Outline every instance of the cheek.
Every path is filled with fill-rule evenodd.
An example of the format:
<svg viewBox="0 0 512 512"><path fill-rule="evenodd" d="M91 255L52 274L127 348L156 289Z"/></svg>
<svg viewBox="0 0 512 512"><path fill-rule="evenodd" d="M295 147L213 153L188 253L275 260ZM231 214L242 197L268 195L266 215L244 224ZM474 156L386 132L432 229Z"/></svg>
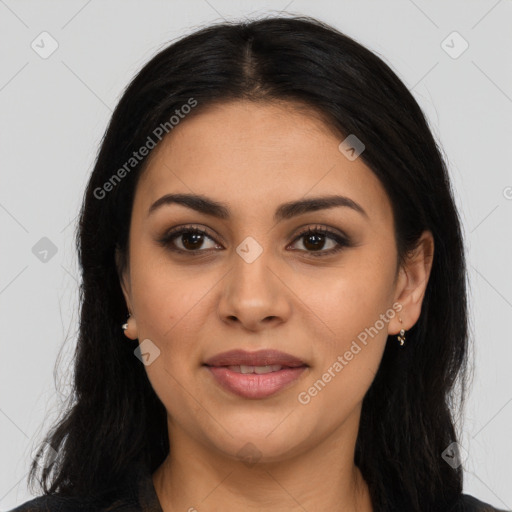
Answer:
<svg viewBox="0 0 512 512"><path fill-rule="evenodd" d="M303 282L301 291L308 306L315 314L312 318L318 329L309 329L313 350L318 363L307 384L316 387L310 391L312 398L317 393L321 398L313 398L318 402L331 405L341 399L352 405L363 398L378 369L387 340L389 323L396 313L392 306L392 298L393 266L390 258L378 258L361 250L358 255L344 260L344 265L328 275L318 274L317 279L307 282Z"/></svg>
<svg viewBox="0 0 512 512"><path fill-rule="evenodd" d="M201 396L200 383L190 377L198 370L201 355L199 343L204 323L203 319L212 315L206 294L215 285L216 280L206 275L200 276L178 271L168 263L165 265L139 267L139 273L132 279L135 302L139 340L150 339L160 350L159 356L149 365L144 368L153 389L173 418L200 416L202 413L193 397Z"/></svg>
<svg viewBox="0 0 512 512"><path fill-rule="evenodd" d="M361 281L354 283L350 280L343 280L327 289L329 293L325 295L323 307L317 310L322 312L322 322L317 322L324 326L321 332L327 334L323 336L312 330L311 338L316 361L310 376L299 391L297 398L298 403L304 406L309 417L325 418L325 411L330 411L328 421L333 428L342 418L347 417L363 399L375 377L379 367L388 336L388 325L395 312L386 300L388 290L384 286L380 290L375 284L371 291L363 287Z"/></svg>
<svg viewBox="0 0 512 512"><path fill-rule="evenodd" d="M192 329L198 324L193 319L197 316L201 302L205 300L205 295L215 284L214 276L207 273L200 273L197 269L182 267L173 264L164 256L156 256L147 251L143 254L142 250L139 259L134 258L134 269L132 279L132 286L135 310L137 315L137 327L140 334L164 343L177 332L181 332Z"/></svg>
<svg viewBox="0 0 512 512"><path fill-rule="evenodd" d="M320 339L337 340L341 345L358 336L361 331L374 325L391 305L393 276L384 260L379 262L365 256L362 251L343 261L343 265L328 272L324 269L316 274L297 280L295 290L297 295L312 312L319 328Z"/></svg>

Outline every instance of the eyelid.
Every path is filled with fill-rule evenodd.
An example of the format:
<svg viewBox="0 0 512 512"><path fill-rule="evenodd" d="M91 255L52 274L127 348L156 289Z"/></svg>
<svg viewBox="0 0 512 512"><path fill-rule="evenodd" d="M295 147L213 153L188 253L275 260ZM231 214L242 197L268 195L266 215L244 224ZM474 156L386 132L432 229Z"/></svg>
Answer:
<svg viewBox="0 0 512 512"><path fill-rule="evenodd" d="M341 230L337 228L332 228L328 226L317 224L314 225L308 224L295 235L294 242L298 238L302 236L311 232L314 233L319 232L323 234L329 235L333 237L337 237L341 239L348 243L350 242L350 237L346 233Z"/></svg>

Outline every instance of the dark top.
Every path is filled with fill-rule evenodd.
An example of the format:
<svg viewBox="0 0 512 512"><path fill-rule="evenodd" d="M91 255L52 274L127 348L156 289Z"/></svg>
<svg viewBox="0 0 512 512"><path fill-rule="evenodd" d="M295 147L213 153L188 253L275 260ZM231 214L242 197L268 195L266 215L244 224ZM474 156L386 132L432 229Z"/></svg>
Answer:
<svg viewBox="0 0 512 512"><path fill-rule="evenodd" d="M60 497L56 495L40 496L29 501L8 512L163 512L154 487L150 471L146 469L141 469L136 472L135 483L122 486L121 491L116 493L116 496L103 503ZM512 512L495 508L469 495L461 494L459 506L445 512Z"/></svg>

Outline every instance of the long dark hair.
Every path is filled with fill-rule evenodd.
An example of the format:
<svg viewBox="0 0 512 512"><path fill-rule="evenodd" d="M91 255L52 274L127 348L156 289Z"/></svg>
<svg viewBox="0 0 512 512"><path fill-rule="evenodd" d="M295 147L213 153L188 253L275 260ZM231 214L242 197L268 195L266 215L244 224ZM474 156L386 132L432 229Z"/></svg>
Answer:
<svg viewBox="0 0 512 512"><path fill-rule="evenodd" d="M133 164L133 154L156 138L155 128L165 126L169 132L176 111L197 115L208 105L231 100L286 101L308 106L340 134L354 134L366 145L361 157L381 181L392 204L399 265L426 229L434 235L435 254L419 320L407 333L407 346L398 349L395 337L388 339L381 365L363 403L355 460L369 486L374 506L379 511L445 510L453 506L462 492L462 469L453 469L440 455L456 439L455 421L461 412L467 381L468 334L465 259L461 228L445 163L417 101L388 65L372 52L330 26L311 17L272 17L236 23L229 22L206 27L169 45L148 62L128 86L116 108L102 142L83 200L76 241L81 269L79 337L75 357L72 401L44 440L58 453L54 460L46 444L42 444L36 460L46 460L45 464L32 463L29 479L31 485L36 476L44 493L68 496L99 496L123 480L130 468L146 465L152 473L169 453L165 408L151 387L142 363L132 354L138 342L129 343L120 328L128 315L117 272L126 264L128 235L135 188L148 157ZM120 267L115 264L116 247L120 256Z"/></svg>

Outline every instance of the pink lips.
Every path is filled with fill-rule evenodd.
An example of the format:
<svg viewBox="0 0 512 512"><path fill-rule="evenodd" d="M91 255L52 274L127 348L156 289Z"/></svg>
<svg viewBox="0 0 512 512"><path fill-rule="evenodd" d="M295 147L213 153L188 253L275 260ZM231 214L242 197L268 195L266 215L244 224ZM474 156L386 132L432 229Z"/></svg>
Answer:
<svg viewBox="0 0 512 512"><path fill-rule="evenodd" d="M241 397L252 399L265 398L287 387L301 375L309 367L306 363L291 355L278 351L268 349L255 352L249 352L241 350L234 350L218 354L208 359L205 363L206 367L223 388ZM229 368L229 366L271 366L279 365L284 368L266 373L241 373Z"/></svg>
<svg viewBox="0 0 512 512"><path fill-rule="evenodd" d="M209 366L226 366L239 365L254 366L277 365L292 367L307 366L305 362L289 354L275 350L269 349L265 349L254 352L250 352L243 350L232 350L218 354L206 360L204 363Z"/></svg>

